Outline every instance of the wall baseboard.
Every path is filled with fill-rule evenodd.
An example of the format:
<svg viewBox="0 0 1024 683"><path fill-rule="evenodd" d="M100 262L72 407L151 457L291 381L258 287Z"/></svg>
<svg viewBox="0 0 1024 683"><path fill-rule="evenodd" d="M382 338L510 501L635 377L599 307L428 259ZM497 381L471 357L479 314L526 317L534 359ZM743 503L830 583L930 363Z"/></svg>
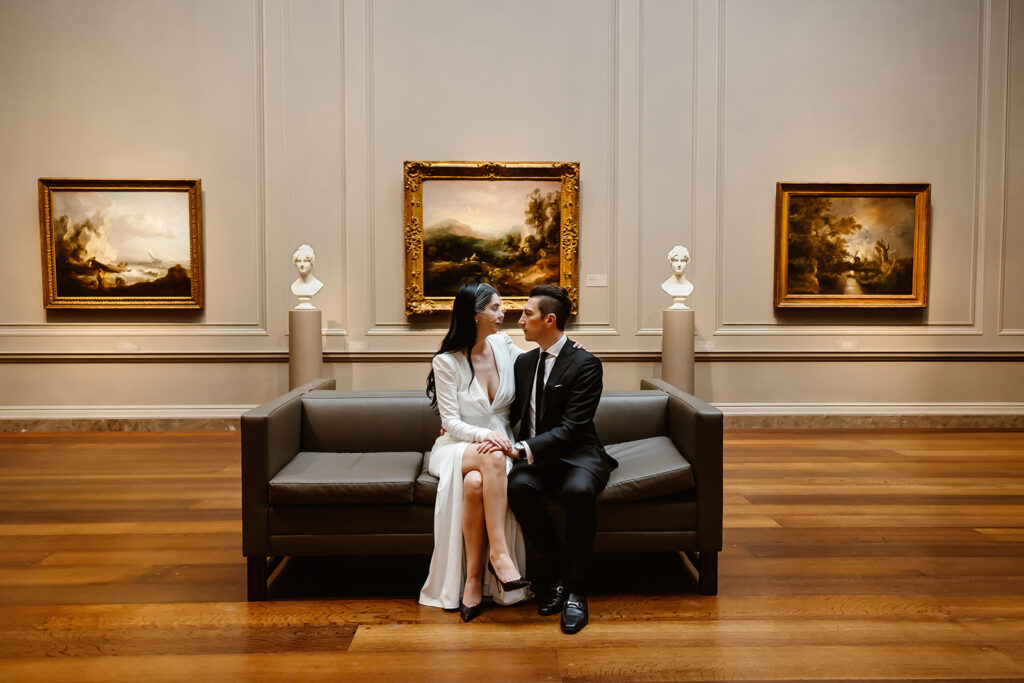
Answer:
<svg viewBox="0 0 1024 683"><path fill-rule="evenodd" d="M169 432L192 431L237 431L240 415L255 406L206 406L200 405L152 406L22 406L0 408L0 432Z"/></svg>
<svg viewBox="0 0 1024 683"><path fill-rule="evenodd" d="M832 403L791 402L787 403L719 403L712 403L728 416L746 416L750 415L767 416L780 415L803 416L837 415L878 416L974 415L1024 415L1024 402L992 402L970 403L929 402L919 403L888 403L866 402Z"/></svg>
<svg viewBox="0 0 1024 683"><path fill-rule="evenodd" d="M725 413L725 429L1024 429L1024 403L996 402L974 403L935 403L788 403L780 404L726 403L714 404Z"/></svg>
<svg viewBox="0 0 1024 683"><path fill-rule="evenodd" d="M103 405L99 406L10 406L0 407L0 420L34 419L39 420L70 419L237 419L245 412L257 406L254 405L147 405L139 406L117 405Z"/></svg>
<svg viewBox="0 0 1024 683"><path fill-rule="evenodd" d="M1024 403L992 402L982 403L789 403L782 404L732 403L714 404L725 413L725 429L876 429L880 428L935 429L1024 429ZM237 431L240 416L254 406L179 406L24 406L0 408L0 432L128 432Z"/></svg>

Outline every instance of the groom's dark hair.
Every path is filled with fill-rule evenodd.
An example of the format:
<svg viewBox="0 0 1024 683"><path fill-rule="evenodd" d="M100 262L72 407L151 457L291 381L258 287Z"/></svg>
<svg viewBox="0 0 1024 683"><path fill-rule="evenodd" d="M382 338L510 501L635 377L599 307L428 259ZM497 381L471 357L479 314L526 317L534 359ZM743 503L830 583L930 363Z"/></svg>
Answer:
<svg viewBox="0 0 1024 683"><path fill-rule="evenodd" d="M563 332L571 309L571 303L566 289L559 286L547 284L542 284L534 287L530 292L530 298L538 297L538 307L543 317L553 313L556 318L556 327Z"/></svg>

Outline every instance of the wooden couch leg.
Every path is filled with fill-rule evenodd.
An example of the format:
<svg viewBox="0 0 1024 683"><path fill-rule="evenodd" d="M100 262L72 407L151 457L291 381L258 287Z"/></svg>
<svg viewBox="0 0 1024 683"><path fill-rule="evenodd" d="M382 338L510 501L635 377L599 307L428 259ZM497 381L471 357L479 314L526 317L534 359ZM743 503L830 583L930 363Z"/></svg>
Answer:
<svg viewBox="0 0 1024 683"><path fill-rule="evenodd" d="M698 589L701 595L716 595L718 592L718 552L701 551L698 557Z"/></svg>
<svg viewBox="0 0 1024 683"><path fill-rule="evenodd" d="M247 557L247 597L248 601L262 601L266 600L267 592L267 557Z"/></svg>

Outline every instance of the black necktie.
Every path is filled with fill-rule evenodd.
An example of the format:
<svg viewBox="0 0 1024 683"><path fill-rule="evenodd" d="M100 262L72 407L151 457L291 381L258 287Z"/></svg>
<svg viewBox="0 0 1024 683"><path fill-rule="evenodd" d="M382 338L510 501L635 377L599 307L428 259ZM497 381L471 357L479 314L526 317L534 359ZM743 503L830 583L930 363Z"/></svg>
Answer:
<svg viewBox="0 0 1024 683"><path fill-rule="evenodd" d="M540 353L540 360L538 364L535 385L535 415L534 434L537 435L541 415L544 384L544 379L547 353L543 349Z"/></svg>

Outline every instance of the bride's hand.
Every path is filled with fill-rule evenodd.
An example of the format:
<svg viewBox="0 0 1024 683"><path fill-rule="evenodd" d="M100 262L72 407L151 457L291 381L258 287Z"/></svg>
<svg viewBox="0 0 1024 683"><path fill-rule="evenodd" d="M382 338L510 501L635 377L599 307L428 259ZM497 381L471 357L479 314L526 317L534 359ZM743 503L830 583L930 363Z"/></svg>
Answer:
<svg viewBox="0 0 1024 683"><path fill-rule="evenodd" d="M586 348L580 341L576 340L574 340L574 347L575 349L579 349L586 350Z"/></svg>
<svg viewBox="0 0 1024 683"><path fill-rule="evenodd" d="M498 432L489 432L484 438L484 444L490 444L491 448L488 448L486 452L492 452L496 450L500 450L504 452L509 452L512 448L512 443L506 435Z"/></svg>

